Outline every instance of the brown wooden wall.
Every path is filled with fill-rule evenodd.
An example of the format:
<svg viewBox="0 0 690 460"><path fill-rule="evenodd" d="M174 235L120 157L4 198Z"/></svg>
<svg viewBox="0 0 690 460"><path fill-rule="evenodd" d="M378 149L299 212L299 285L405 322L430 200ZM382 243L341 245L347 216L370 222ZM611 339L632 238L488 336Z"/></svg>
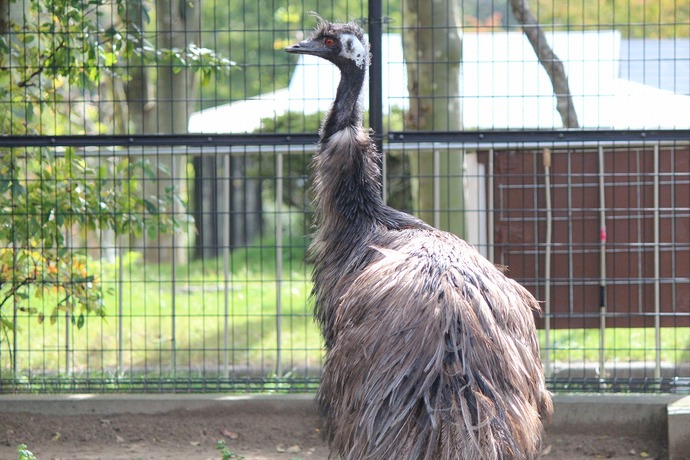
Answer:
<svg viewBox="0 0 690 460"><path fill-rule="evenodd" d="M604 189L607 237L606 248L606 282L607 326L634 327L654 325L654 214L654 146L613 148L604 148ZM552 150L551 187L553 226L551 283L552 326L558 328L599 327L600 269L599 173L597 148ZM495 262L508 266L510 276L522 282L539 300L544 300L546 211L543 150L494 150L494 216ZM690 326L690 150L686 147L663 147L659 147L659 223L660 297L661 321L663 326Z"/></svg>

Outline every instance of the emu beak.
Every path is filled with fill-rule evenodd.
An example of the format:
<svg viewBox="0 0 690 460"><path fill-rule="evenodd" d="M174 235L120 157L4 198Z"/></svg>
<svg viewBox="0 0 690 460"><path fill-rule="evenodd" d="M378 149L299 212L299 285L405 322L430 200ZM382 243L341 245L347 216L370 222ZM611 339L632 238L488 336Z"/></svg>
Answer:
<svg viewBox="0 0 690 460"><path fill-rule="evenodd" d="M292 45L285 48L286 52L294 54L308 54L318 56L322 56L330 50L324 46L320 41L305 40Z"/></svg>

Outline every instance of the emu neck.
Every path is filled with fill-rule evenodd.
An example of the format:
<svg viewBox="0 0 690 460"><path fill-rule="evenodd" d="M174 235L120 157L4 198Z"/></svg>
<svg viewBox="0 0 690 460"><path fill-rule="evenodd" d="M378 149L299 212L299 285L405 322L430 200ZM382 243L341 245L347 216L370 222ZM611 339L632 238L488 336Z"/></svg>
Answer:
<svg viewBox="0 0 690 460"><path fill-rule="evenodd" d="M362 127L362 109L359 99L366 71L362 70L357 72L343 72L333 107L324 122L321 132L321 147L314 160L314 188L316 199L317 221L321 232L325 232L331 239L336 235L350 240L371 229L384 206L381 195L380 169L378 165L379 159L374 143Z"/></svg>
<svg viewBox="0 0 690 460"><path fill-rule="evenodd" d="M366 68L360 69L353 66L354 70L350 69L341 69L341 77L332 109L324 121L321 132L321 143L325 142L335 133L349 127L362 127L362 112L363 108L360 101L360 97L366 74Z"/></svg>

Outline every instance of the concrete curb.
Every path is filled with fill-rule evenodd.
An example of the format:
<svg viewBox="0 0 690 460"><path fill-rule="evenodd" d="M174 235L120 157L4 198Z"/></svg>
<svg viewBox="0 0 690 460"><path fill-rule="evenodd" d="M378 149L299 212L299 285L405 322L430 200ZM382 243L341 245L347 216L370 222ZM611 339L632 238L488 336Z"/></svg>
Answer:
<svg viewBox="0 0 690 460"><path fill-rule="evenodd" d="M559 395L554 397L555 411L549 430L554 432L592 434L603 433L613 436L625 436L640 437L665 442L668 433L667 406L682 398L676 395L642 395L616 394L614 395Z"/></svg>
<svg viewBox="0 0 690 460"><path fill-rule="evenodd" d="M260 412L266 410L277 412L299 411L303 412L316 411L313 394L278 395L242 395L236 396L212 394L205 395L193 394L73 394L71 395L0 395L0 413L39 413L47 415L85 415L90 414L107 415L128 413L137 414L154 414L180 410L201 410L214 407L227 407L234 412Z"/></svg>
<svg viewBox="0 0 690 460"><path fill-rule="evenodd" d="M553 433L600 434L637 437L653 440L661 445L668 445L670 460L686 460L690 447L690 398L676 395L577 395L554 395L555 414L547 429ZM0 395L0 413L39 413L49 415L74 415L91 414L108 415L126 413L156 414L179 410L202 410L208 408L226 407L234 413L250 412L255 413L265 412L315 413L314 394L274 395L241 395L237 396L173 394L154 395L144 394L75 394L71 395Z"/></svg>
<svg viewBox="0 0 690 460"><path fill-rule="evenodd" d="M690 396L689 395L668 405L668 438L669 460L686 460L690 459Z"/></svg>

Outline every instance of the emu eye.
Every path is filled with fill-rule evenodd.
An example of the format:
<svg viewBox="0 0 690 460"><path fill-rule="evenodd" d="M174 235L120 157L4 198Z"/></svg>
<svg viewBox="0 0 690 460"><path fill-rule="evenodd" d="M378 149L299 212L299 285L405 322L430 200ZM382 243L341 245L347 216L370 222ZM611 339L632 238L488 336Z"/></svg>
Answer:
<svg viewBox="0 0 690 460"><path fill-rule="evenodd" d="M326 37L324 40L324 44L328 47L332 47L335 45L336 41L334 38L330 37Z"/></svg>

